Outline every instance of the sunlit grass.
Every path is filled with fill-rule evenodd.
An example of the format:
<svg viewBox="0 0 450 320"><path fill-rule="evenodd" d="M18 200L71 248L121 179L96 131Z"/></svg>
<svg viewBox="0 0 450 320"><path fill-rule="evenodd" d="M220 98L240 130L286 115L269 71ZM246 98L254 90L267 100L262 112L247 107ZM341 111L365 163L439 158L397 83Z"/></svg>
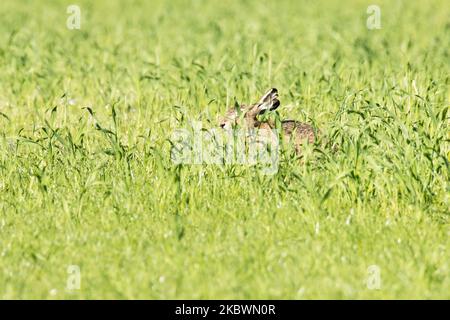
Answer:
<svg viewBox="0 0 450 320"><path fill-rule="evenodd" d="M66 29L66 1L3 1L0 5L0 212L0 298L279 298L283 299L340 298L449 298L449 111L449 7L445 1L378 1L382 14L381 30L366 29L366 1L221 1L78 1L82 16L81 30ZM217 117L236 101L253 102L269 87L277 87L281 98L280 117L310 122L321 128L321 142L306 148L302 162L282 153L277 174L265 176L257 166L175 165L170 158L170 136L174 129L187 127L191 121L201 121L206 129L215 126ZM66 291L68 265L78 265L81 270L81 290ZM368 266L377 265L382 273L380 290L367 288ZM334 152L329 146L330 142L339 146Z"/></svg>

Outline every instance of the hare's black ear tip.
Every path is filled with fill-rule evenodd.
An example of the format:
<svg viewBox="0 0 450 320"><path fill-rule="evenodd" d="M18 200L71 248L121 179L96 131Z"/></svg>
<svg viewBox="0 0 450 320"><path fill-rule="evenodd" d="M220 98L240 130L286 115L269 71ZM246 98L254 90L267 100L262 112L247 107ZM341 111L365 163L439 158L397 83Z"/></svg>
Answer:
<svg viewBox="0 0 450 320"><path fill-rule="evenodd" d="M259 102L259 103L270 102L278 98L278 90L275 88L271 88L273 89L268 90L261 98Z"/></svg>
<svg viewBox="0 0 450 320"><path fill-rule="evenodd" d="M271 108L270 109L270 110L274 110L276 109L280 106L280 102L277 98L273 103Z"/></svg>

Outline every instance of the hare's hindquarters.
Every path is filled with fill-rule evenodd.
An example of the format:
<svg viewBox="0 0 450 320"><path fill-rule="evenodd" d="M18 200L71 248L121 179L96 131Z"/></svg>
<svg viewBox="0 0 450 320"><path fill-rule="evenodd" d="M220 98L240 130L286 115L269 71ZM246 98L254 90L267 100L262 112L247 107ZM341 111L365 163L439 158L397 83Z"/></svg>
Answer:
<svg viewBox="0 0 450 320"><path fill-rule="evenodd" d="M310 144L314 143L316 139L316 134L314 129L311 125L293 120L286 120L282 122L282 128L285 138L294 144L297 154L300 154L301 150L301 146L304 145L305 141Z"/></svg>

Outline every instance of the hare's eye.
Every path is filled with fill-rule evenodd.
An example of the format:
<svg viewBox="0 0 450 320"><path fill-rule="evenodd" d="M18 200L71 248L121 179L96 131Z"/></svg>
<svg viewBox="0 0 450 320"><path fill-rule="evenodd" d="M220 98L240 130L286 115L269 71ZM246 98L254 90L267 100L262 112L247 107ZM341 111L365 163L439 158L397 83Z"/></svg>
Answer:
<svg viewBox="0 0 450 320"><path fill-rule="evenodd" d="M225 127L225 123L220 123L220 127L223 128Z"/></svg>

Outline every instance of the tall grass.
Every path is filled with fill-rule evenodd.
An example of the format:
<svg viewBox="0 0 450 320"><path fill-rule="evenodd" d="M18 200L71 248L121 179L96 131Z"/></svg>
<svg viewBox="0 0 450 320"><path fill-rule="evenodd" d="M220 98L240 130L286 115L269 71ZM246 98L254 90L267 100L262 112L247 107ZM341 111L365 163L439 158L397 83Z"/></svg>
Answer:
<svg viewBox="0 0 450 320"><path fill-rule="evenodd" d="M383 23L380 30L366 29L366 1L266 1L175 1L78 1L82 15L81 30L67 30L65 1L3 1L0 5L0 227L0 297L5 298L345 298L449 298L449 106L449 9L445 1L379 1ZM315 124L321 131L321 142L304 148L302 162L282 152L277 174L265 176L257 166L230 165L175 165L170 159L170 135L175 129L187 127L191 121L201 121L205 128L216 126L216 118L236 102L253 102L270 86L280 89L280 116ZM66 289L68 265L81 267L81 289L71 291ZM378 265L382 284L377 291L366 286L369 266ZM329 143L339 145L334 152Z"/></svg>

